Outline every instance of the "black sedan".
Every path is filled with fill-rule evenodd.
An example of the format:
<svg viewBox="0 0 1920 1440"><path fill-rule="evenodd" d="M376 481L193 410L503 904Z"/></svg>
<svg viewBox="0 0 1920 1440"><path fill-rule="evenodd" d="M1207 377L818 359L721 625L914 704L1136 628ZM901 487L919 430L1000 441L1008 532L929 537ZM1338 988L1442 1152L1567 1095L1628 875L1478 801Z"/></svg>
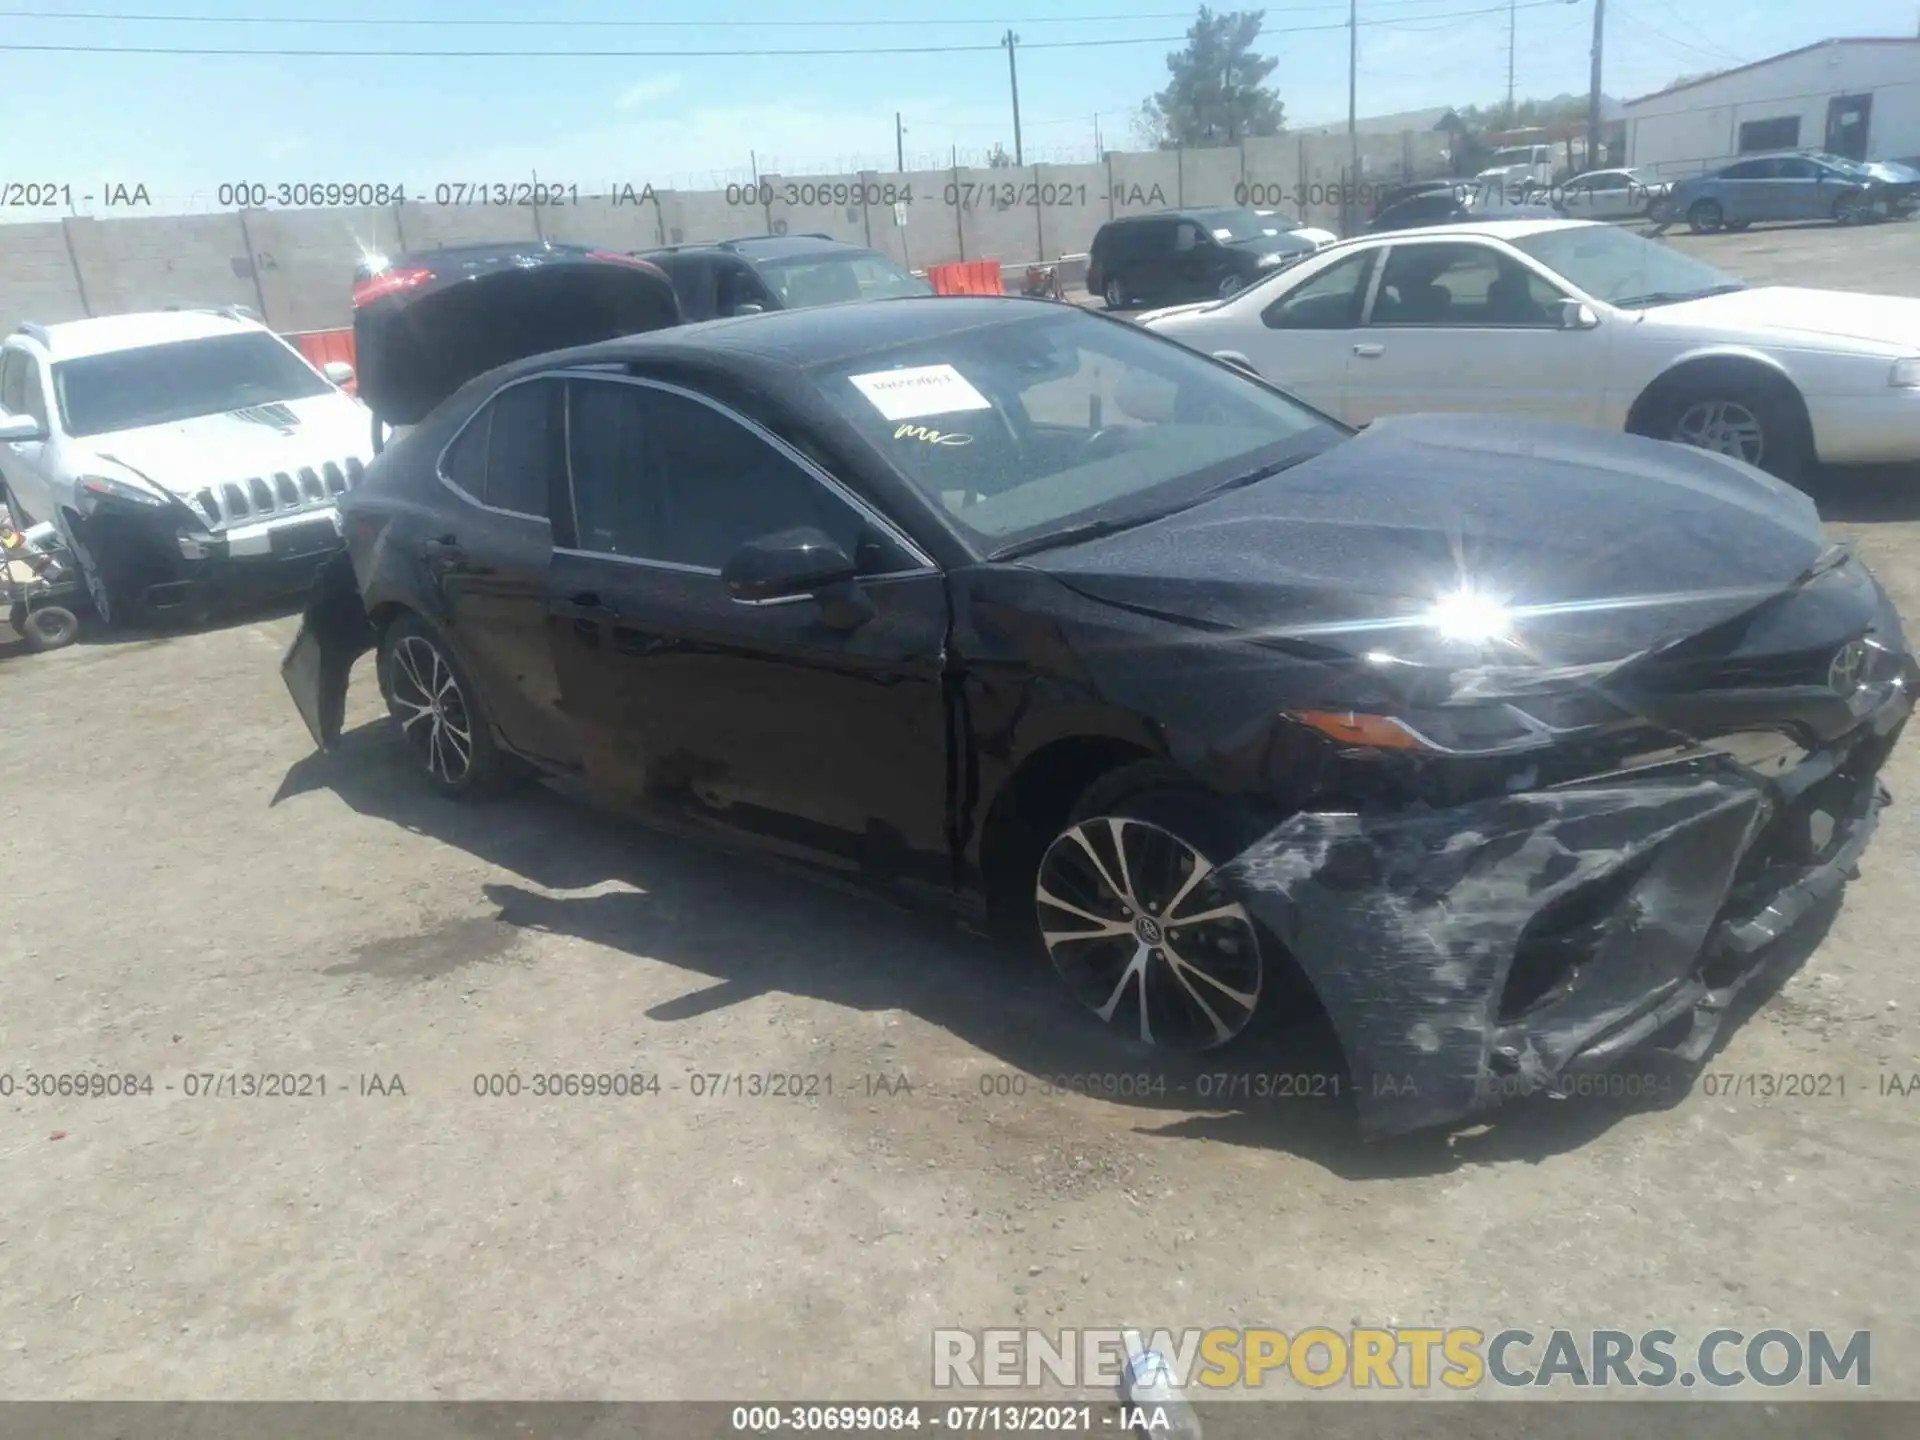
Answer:
<svg viewBox="0 0 1920 1440"><path fill-rule="evenodd" d="M578 775L664 823L723 835L955 904L1046 951L1071 993L1128 1040L1197 1051L1231 1042L1317 998L1344 1046L1367 1134L1415 1128L1467 1115L1514 1086L1552 1086L1648 1043L1699 1051L1761 946L1849 874L1885 800L1878 779L1920 677L1887 595L1849 552L1829 548L1805 497L1738 461L1661 442L1488 417L1402 417L1355 434L1242 372L1120 321L1042 301L908 299L715 321L522 360L469 382L383 454L342 507L348 548L317 590L282 672L319 745L335 744L354 657L374 651L379 686L429 785L467 797L533 771Z"/></svg>

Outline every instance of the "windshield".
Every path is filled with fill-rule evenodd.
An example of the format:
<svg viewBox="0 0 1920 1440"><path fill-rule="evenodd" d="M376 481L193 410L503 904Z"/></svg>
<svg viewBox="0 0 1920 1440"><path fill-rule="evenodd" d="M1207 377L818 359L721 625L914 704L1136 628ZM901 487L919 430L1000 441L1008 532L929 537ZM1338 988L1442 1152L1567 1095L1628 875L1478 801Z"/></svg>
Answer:
<svg viewBox="0 0 1920 1440"><path fill-rule="evenodd" d="M984 554L1026 546L1089 522L1138 520L1195 502L1209 490L1261 466L1319 451L1346 435L1343 429L1301 405L1173 342L1068 308L1003 324L983 326L821 367L813 376L822 391L892 468L946 514Z"/></svg>
<svg viewBox="0 0 1920 1440"><path fill-rule="evenodd" d="M1745 288L1742 282L1708 264L1620 228L1606 225L1579 225L1539 232L1512 240L1512 244L1596 299L1630 308L1696 297L1703 294Z"/></svg>
<svg viewBox="0 0 1920 1440"><path fill-rule="evenodd" d="M933 294L932 287L874 251L839 252L759 262L755 267L789 309L846 302Z"/></svg>
<svg viewBox="0 0 1920 1440"><path fill-rule="evenodd" d="M65 432L82 437L161 424L278 401L303 399L328 393L334 388L298 355L269 334L253 331L105 353L56 363L51 376Z"/></svg>

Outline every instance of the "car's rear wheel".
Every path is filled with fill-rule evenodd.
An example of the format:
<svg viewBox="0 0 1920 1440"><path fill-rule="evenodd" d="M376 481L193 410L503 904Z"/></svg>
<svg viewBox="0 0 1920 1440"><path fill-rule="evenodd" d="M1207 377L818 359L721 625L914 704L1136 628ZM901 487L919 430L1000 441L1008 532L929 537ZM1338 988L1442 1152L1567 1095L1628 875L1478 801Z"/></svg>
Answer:
<svg viewBox="0 0 1920 1440"><path fill-rule="evenodd" d="M1723 228L1725 221L1724 212L1719 203L1711 200L1701 200L1694 203L1687 211L1687 219L1690 230L1697 234L1712 233Z"/></svg>
<svg viewBox="0 0 1920 1440"><path fill-rule="evenodd" d="M1127 308L1131 298L1123 280L1117 275L1110 275L1104 283L1103 296L1106 308L1110 310L1121 310Z"/></svg>
<svg viewBox="0 0 1920 1440"><path fill-rule="evenodd" d="M1240 1037L1260 1014L1274 966L1266 952L1271 943L1245 909L1218 883L1217 870L1251 838L1226 804L1152 766L1140 766L1095 785L1040 857L1033 899L1041 937L1053 965L1070 992L1116 1033L1182 1052L1212 1049Z"/></svg>
<svg viewBox="0 0 1920 1440"><path fill-rule="evenodd" d="M478 690L444 638L415 616L399 617L382 636L379 657L381 687L391 714L431 787L451 798L473 798L495 791L509 778L513 771L494 742Z"/></svg>

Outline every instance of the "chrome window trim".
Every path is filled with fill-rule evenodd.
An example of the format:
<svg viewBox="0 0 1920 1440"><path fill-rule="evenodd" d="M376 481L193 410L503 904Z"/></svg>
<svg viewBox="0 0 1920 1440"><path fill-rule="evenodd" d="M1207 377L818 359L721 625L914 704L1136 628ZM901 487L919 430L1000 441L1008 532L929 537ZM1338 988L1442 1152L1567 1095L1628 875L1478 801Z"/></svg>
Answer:
<svg viewBox="0 0 1920 1440"><path fill-rule="evenodd" d="M912 569L859 578L865 580L941 573L933 558L895 523L841 483L802 452L752 419L700 392L657 379L569 368L547 373L555 377L624 385L668 393L697 402L737 425L767 445L885 533L919 564ZM607 555L602 552L571 550L565 553L631 561L686 571L718 575L718 570L638 557ZM567 474L569 503L574 513L574 534L577 540L581 534L577 514L577 498L571 464L571 399L569 394L567 414Z"/></svg>
<svg viewBox="0 0 1920 1440"><path fill-rule="evenodd" d="M436 458L435 475L439 482L465 503L488 513L551 527L551 517L534 515L488 504L476 498L448 476L445 466L447 455L479 417L488 413L500 396L510 389L536 381L557 378L557 373L543 372L510 381L495 390L461 422L452 436L447 440Z"/></svg>

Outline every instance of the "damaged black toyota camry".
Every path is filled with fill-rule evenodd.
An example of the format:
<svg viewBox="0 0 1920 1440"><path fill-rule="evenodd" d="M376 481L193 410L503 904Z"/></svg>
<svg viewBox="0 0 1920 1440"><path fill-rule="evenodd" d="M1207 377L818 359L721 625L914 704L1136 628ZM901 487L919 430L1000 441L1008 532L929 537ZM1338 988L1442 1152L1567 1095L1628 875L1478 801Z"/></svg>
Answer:
<svg viewBox="0 0 1920 1440"><path fill-rule="evenodd" d="M1761 947L1849 877L1886 798L1877 777L1911 709L1916 666L1889 598L1857 557L1827 543L1808 499L1739 461L1651 440L1489 417L1398 417L1355 434L1253 377L1131 326L1070 307L1011 299L912 299L721 320L552 353L553 335L527 337L527 358L467 380L381 457L342 507L348 548L318 587L282 672L319 745L337 742L353 660L371 650L383 695L428 784L464 796L528 773L575 774L665 824L721 834L878 883L941 896L1045 951L1070 992L1130 1045L1257 1048L1292 1008L1318 1002L1343 1045L1368 1135L1410 1130L1471 1115L1513 1079L1554 1085L1650 1045L1697 1055Z"/></svg>

